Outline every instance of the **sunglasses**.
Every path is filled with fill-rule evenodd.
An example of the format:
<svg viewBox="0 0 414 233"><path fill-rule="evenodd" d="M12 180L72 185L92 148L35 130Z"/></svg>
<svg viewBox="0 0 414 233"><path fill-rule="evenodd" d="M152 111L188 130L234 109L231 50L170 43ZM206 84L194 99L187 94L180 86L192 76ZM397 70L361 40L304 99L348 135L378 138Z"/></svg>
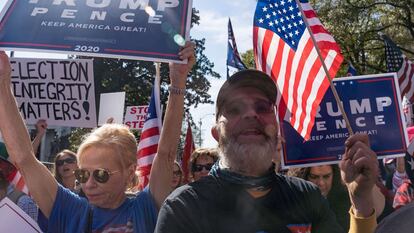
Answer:
<svg viewBox="0 0 414 233"><path fill-rule="evenodd" d="M68 164L72 164L76 162L76 159L71 157L69 158L63 159L61 160L57 160L56 162L56 166L61 166L66 162Z"/></svg>
<svg viewBox="0 0 414 233"><path fill-rule="evenodd" d="M214 165L213 163L209 163L209 164L202 165L198 164L195 164L192 170L194 172L200 172L204 169L203 168L207 170L208 171L210 171L213 165Z"/></svg>
<svg viewBox="0 0 414 233"><path fill-rule="evenodd" d="M228 104L224 106L224 110L223 113L229 117L233 117L238 116L246 112L250 106L247 104L243 102L239 101L235 101ZM274 104L273 104L269 101L263 100L259 100L255 102L251 105L251 106L257 114L265 114L274 113Z"/></svg>
<svg viewBox="0 0 414 233"><path fill-rule="evenodd" d="M120 170L111 172L105 169L101 168L94 170L92 173L94 180L100 183L106 183L109 179L111 175L116 173ZM81 183L85 183L88 181L91 174L91 172L85 169L76 169L74 172L74 174L77 180Z"/></svg>

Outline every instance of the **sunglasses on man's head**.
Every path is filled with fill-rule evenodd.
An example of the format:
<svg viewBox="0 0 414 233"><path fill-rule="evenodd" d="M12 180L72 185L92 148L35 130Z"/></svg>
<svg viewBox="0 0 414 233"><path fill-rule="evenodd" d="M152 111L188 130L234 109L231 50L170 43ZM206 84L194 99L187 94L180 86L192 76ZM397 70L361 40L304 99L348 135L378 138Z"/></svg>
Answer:
<svg viewBox="0 0 414 233"><path fill-rule="evenodd" d="M203 169L204 168L208 171L210 171L213 165L215 164L211 163L208 163L210 164L201 165L199 164L195 164L192 170L194 171L192 172L201 172Z"/></svg>
<svg viewBox="0 0 414 233"><path fill-rule="evenodd" d="M94 170L92 173L94 180L100 183L106 183L109 179L112 174L119 172L120 171L115 171L111 172L105 169L101 168ZM77 180L81 183L85 183L88 181L91 174L91 172L85 169L76 169L74 172L74 174Z"/></svg>
<svg viewBox="0 0 414 233"><path fill-rule="evenodd" d="M62 166L65 162L69 164L72 164L76 162L76 159L71 157L68 158L59 160L56 161L56 165L58 166Z"/></svg>

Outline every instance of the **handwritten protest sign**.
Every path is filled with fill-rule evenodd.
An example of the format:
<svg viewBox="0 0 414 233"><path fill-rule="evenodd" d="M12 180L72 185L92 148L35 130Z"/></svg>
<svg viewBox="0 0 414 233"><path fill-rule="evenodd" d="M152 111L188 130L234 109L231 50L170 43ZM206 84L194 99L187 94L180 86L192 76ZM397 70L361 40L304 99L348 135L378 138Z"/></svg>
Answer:
<svg viewBox="0 0 414 233"><path fill-rule="evenodd" d="M370 139L371 147L377 154L379 158L404 156L407 149L408 139L406 133L401 106L401 100L396 75L394 74L386 74L363 76L359 76L335 79L334 83L342 102L354 132L368 133ZM326 92L316 116L315 125L312 130L310 141L305 142L301 136L285 120L281 124L281 134L287 140L283 147L284 155L282 161L284 167L307 166L336 163L340 160L344 152L344 143L349 135L345 123L334 98L331 89Z"/></svg>
<svg viewBox="0 0 414 233"><path fill-rule="evenodd" d="M5 7L0 16L0 47L16 50L37 50L70 54L77 54L91 56L112 57L156 61L172 61L181 62L178 56L179 49L189 37L189 31L191 19L192 0L123 0L83 1L63 0L65 1L42 0L20 1L8 0Z"/></svg>
<svg viewBox="0 0 414 233"><path fill-rule="evenodd" d="M42 232L39 227L37 223L28 215L15 204L9 198L5 197L0 203L0 232L15 233L20 233L24 232L27 233L40 233Z"/></svg>
<svg viewBox="0 0 414 233"><path fill-rule="evenodd" d="M95 95L93 69L93 64L92 60L70 59L64 60L46 59L11 58L12 76L11 86L18 103L19 110L28 124L34 124L40 119L45 119L49 125L54 126L89 127L96 127L96 118Z"/></svg>
<svg viewBox="0 0 414 233"><path fill-rule="evenodd" d="M143 127L147 116L148 110L148 105L144 105L142 106L128 106L126 109L124 124L131 128L132 129L141 130Z"/></svg>

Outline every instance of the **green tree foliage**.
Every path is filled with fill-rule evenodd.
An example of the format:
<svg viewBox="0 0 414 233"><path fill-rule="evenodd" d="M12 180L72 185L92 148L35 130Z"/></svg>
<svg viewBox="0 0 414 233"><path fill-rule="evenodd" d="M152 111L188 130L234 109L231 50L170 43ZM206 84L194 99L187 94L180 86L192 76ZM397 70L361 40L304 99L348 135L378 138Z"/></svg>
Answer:
<svg viewBox="0 0 414 233"><path fill-rule="evenodd" d="M253 49L249 49L251 50L248 50L244 53L241 54L241 57L243 62L247 67L251 69L255 69L256 67L254 58L254 54Z"/></svg>
<svg viewBox="0 0 414 233"><path fill-rule="evenodd" d="M155 66L153 62L120 59L100 58L94 58L94 66L95 90L97 107L99 108L99 98L101 93L126 91L126 106L137 105L145 105L149 102L152 88L155 77ZM185 98L185 106L187 114L190 106L206 103L213 103L208 91L211 86L210 82L206 77L220 78L219 74L213 70L214 64L204 55L205 45L205 39L199 39L191 38L196 44L196 62L187 80L187 92ZM161 67L160 99L165 111L168 94L167 90L169 81L168 70L168 64L162 63ZM75 131L70 140L72 144L76 147L80 140L82 130ZM192 21L192 26L199 23L200 18L197 10L193 8Z"/></svg>

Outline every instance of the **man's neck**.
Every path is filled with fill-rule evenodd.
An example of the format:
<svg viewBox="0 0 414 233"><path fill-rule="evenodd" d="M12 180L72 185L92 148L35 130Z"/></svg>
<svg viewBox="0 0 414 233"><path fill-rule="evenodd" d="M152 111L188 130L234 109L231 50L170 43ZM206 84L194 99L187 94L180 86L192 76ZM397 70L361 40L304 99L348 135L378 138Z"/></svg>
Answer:
<svg viewBox="0 0 414 233"><path fill-rule="evenodd" d="M259 198L264 196L268 194L271 190L271 188L270 188L263 190L259 188L254 188L250 189L245 190L254 198Z"/></svg>

